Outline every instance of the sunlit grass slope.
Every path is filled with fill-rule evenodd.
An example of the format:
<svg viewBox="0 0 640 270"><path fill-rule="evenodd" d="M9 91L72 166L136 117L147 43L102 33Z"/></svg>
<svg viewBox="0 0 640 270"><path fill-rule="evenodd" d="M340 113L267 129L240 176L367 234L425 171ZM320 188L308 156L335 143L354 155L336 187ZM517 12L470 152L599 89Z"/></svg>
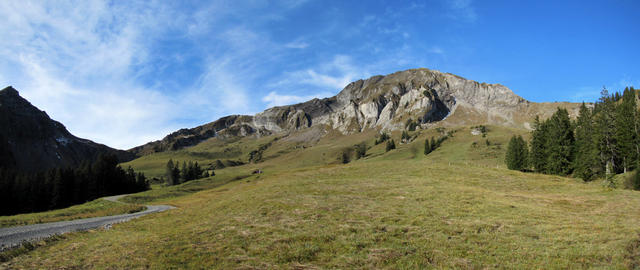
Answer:
<svg viewBox="0 0 640 270"><path fill-rule="evenodd" d="M331 132L316 142L305 142L284 138L280 135L275 135L258 138L249 137L231 141L224 141L212 139L195 146L175 151L151 154L123 164L123 167L131 166L137 171L141 171L150 177L161 177L165 172L165 167L168 160L181 161L198 161L204 168L218 160L232 160L247 163L244 167L290 169L339 163L338 158L343 149L365 141L369 148L366 159L376 158L382 156L386 159L413 158L423 158L424 140L431 137L438 138L450 132L454 134L439 150L433 153L434 159L449 162L470 163L488 166L504 166L503 159L507 144L512 134L527 135L526 131L496 126L488 126L488 133L484 136L471 134L472 127L466 127L420 130L408 133L415 139L407 144L400 144L400 131L392 134L399 151L385 154L385 144L374 145L376 132L372 131L353 134L346 136ZM263 158L261 162L254 164L249 162L249 153L265 144L269 145L263 153Z"/></svg>
<svg viewBox="0 0 640 270"><path fill-rule="evenodd" d="M425 133L413 144L403 144L396 150L386 153L381 145L371 148L367 158L344 165L329 162L333 149L370 139L366 136L345 140L335 137L333 144L322 142L300 151L292 151L261 163L219 170L216 176L181 186L155 190L140 194L136 200L169 203L179 208L113 226L112 230L75 233L14 259L3 266L10 268L105 268L124 269L137 268L250 269L359 268L363 269L486 268L528 269L625 268L638 261L638 234L640 230L640 197L635 191L605 189L599 184L585 184L575 179L517 172L504 169L501 159L512 131L494 128L486 138L470 135L468 127L459 130L435 152L425 157L422 153L423 139L435 134ZM300 160L312 156L322 161L308 167ZM256 167L264 168L264 173L247 176Z"/></svg>

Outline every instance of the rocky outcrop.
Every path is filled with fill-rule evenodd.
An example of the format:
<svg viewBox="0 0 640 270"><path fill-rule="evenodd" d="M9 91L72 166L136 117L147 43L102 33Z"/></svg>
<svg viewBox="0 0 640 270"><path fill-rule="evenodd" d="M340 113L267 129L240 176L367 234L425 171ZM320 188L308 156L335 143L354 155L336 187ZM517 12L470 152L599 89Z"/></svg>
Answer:
<svg viewBox="0 0 640 270"><path fill-rule="evenodd" d="M92 160L102 153L116 154L122 162L134 159L134 155L128 152L110 148L104 145L95 143L89 140L78 138L73 135L60 123L51 119L45 112L41 111L19 95L19 92L12 87L8 87L0 91L0 167L8 167L31 172L57 167L78 166L82 161Z"/></svg>
<svg viewBox="0 0 640 270"><path fill-rule="evenodd" d="M518 96L503 85L480 83L451 74L427 69L413 69L382 76L376 76L350 83L336 96L323 99L315 99L298 104L270 108L253 116L229 116L208 124L191 129L185 129L175 132L160 140L129 150L138 155L175 149L196 144L212 137L257 136L286 132L291 132L316 126L325 126L345 134L360 132L366 129L396 130L405 128L407 121L415 122L421 127L425 128L450 116L460 107L464 107L467 111L477 112L477 122L484 123L515 124L513 114L529 106L529 102Z"/></svg>

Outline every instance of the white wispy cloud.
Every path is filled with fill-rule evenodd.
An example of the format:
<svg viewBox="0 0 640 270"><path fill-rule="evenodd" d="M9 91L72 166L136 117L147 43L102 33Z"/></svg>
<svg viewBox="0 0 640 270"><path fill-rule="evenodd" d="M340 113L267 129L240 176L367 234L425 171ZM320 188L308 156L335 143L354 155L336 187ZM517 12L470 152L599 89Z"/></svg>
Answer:
<svg viewBox="0 0 640 270"><path fill-rule="evenodd" d="M395 22L401 14L375 14L364 17L361 23L352 24L339 19L329 20L312 34L306 32L294 33L293 38L272 29L270 25L290 23L288 15L294 9L304 6L308 0L251 1L239 4L232 1L215 1L190 5L154 0L146 2L97 0L44 2L17 1L0 1L0 35L5 41L0 48L0 88L11 84L34 104L67 126L74 134L116 147L127 148L158 139L174 129L202 124L228 114L249 113L261 110L266 106L282 105L335 94L353 80L370 77L371 73L424 63L405 43L416 35ZM353 46L344 46L339 43L361 36L363 41ZM473 10L470 1L455 5L458 11ZM382 36L370 40L368 34L380 29L388 29ZM393 48L384 45L382 40L395 39Z"/></svg>
<svg viewBox="0 0 640 270"><path fill-rule="evenodd" d="M329 61L312 68L290 72L285 72L285 78L269 86L272 88L280 87L286 85L290 88L297 84L298 85L310 85L325 90L335 91L340 90L353 81L362 78L370 76L366 70L353 64L352 58L345 55L336 55Z"/></svg>
<svg viewBox="0 0 640 270"><path fill-rule="evenodd" d="M74 134L116 147L127 148L157 137L157 132L167 132L170 126L164 112L175 106L166 98L132 81L135 75L131 67L145 62L148 54L144 42L167 25L160 22L173 15L167 14L162 10L140 5L120 6L100 1L55 2L3 1L0 5L0 16L7 19L0 27L0 33L7 42L0 51L0 57L5 60L0 66L0 72L7 76L2 81L13 85L20 90L22 95L40 108L46 110L51 117L64 123Z"/></svg>
<svg viewBox="0 0 640 270"><path fill-rule="evenodd" d="M267 54L260 61L256 44L262 44L262 49L274 47L264 36L241 25L227 25L219 29L212 26L225 16L233 16L243 9L234 9L224 2L215 2L203 8L209 12L192 14L163 1L114 3L98 0L85 1L34 2L24 1L0 1L0 14L5 20L0 26L0 34L7 42L0 49L0 58L4 60L0 65L1 82L15 87L32 103L66 126L75 135L120 148L128 148L158 139L181 126L180 119L202 119L208 121L229 113L242 113L251 111L248 90L255 63L272 57L276 53ZM165 41L167 37L187 41L222 44L223 50L204 50L201 55L203 68L194 77L199 78L190 85L164 85L160 82L149 84L141 83L140 78L164 69L173 62L179 63L184 54L158 55L156 47L160 38ZM302 3L290 3L293 7ZM168 56L174 60L165 61Z"/></svg>

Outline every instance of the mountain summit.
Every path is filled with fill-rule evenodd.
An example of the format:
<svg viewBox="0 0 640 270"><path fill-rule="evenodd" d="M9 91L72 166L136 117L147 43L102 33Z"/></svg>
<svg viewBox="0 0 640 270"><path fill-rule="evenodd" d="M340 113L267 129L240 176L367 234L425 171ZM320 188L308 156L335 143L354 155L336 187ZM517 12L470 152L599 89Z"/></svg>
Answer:
<svg viewBox="0 0 640 270"><path fill-rule="evenodd" d="M50 118L45 112L38 109L25 99L20 96L17 90L10 86L0 90L0 167L9 167L32 172L57 167L76 166L84 161L93 159L102 153L110 153L115 154L123 161L132 159L133 155L127 152L110 148L104 145L95 143L89 140L78 138L73 135L60 123Z"/></svg>
<svg viewBox="0 0 640 270"><path fill-rule="evenodd" d="M503 85L480 83L451 74L429 69L422 68L402 71L384 76L380 75L350 83L337 96L321 99L316 99L293 105L273 107L253 116L243 115L232 115L195 128L178 130L159 141L152 142L129 150L138 155L178 149L196 144L213 137L225 138L254 135L260 136L285 132L292 132L312 128L320 128L322 133L334 130L344 134L359 132L369 129L378 129L388 131L405 129L409 124L423 129L436 124L494 124L524 128L536 114L548 114L541 104L527 101Z"/></svg>

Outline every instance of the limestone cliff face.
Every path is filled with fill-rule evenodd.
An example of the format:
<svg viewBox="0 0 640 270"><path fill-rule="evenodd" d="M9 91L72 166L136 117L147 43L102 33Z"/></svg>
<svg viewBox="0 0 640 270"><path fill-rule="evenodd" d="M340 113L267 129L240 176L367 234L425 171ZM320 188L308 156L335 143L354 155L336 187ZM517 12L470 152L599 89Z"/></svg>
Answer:
<svg viewBox="0 0 640 270"><path fill-rule="evenodd" d="M85 161L91 161L100 154L105 153L116 154L121 161L127 161L133 159L134 155L128 152L110 148L104 145L95 143L89 140L78 138L73 135L60 123L51 119L45 112L40 110L19 95L18 91L11 87L0 90L0 166L30 172L38 171L58 167L76 166Z"/></svg>
<svg viewBox="0 0 640 270"><path fill-rule="evenodd" d="M129 150L139 155L168 150L173 150L196 144L211 137L256 136L295 131L317 126L322 126L347 134L358 132L368 129L395 130L404 129L407 121L412 121L425 128L432 124L443 120L454 113L459 108L464 108L466 112L473 111L478 118L474 121L485 123L506 124L516 125L513 114L526 109L531 104L506 87L498 84L478 83L455 75L427 69L413 69L382 76L376 76L350 83L336 96L323 99L315 99L298 104L270 108L253 116L228 116L211 123L191 129L183 129L169 135L162 140L151 143Z"/></svg>

